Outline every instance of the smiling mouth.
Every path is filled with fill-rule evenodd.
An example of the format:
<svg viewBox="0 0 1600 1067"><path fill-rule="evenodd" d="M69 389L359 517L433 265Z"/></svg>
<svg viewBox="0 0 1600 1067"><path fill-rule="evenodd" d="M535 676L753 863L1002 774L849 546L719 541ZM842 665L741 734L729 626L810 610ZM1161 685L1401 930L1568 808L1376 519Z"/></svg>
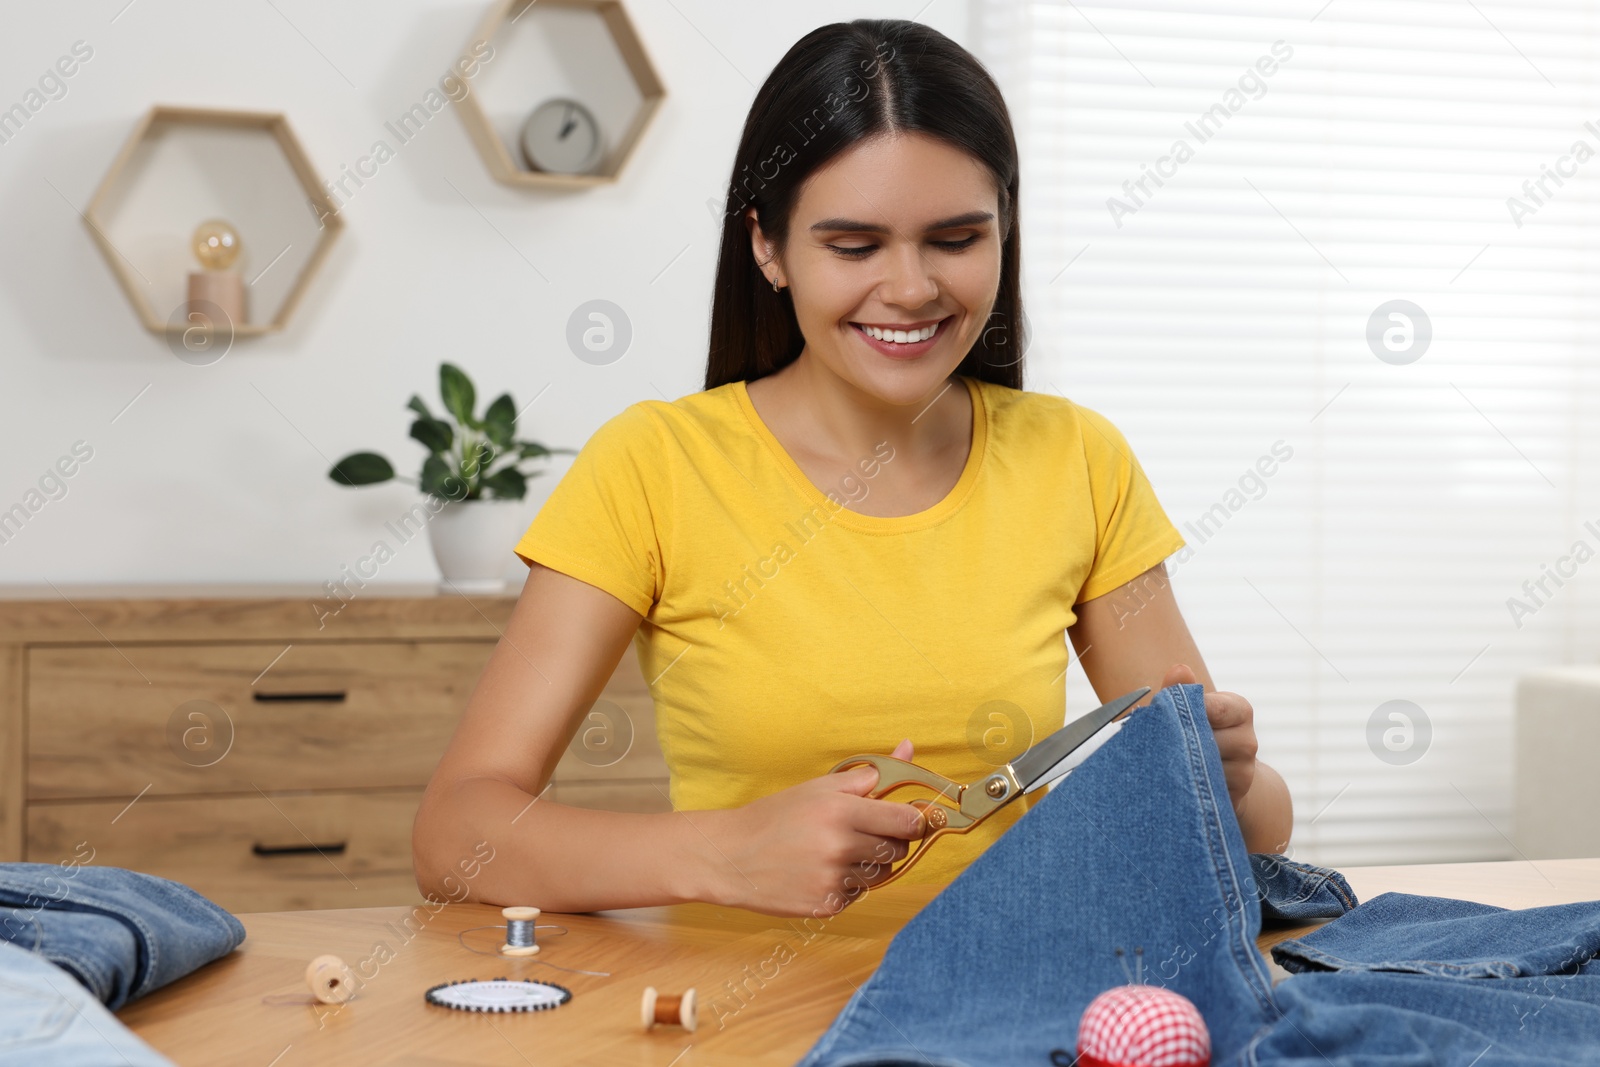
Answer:
<svg viewBox="0 0 1600 1067"><path fill-rule="evenodd" d="M885 344L915 345L934 339L941 334L950 317L947 317L929 325L912 330L890 329L851 321L850 325L865 336Z"/></svg>

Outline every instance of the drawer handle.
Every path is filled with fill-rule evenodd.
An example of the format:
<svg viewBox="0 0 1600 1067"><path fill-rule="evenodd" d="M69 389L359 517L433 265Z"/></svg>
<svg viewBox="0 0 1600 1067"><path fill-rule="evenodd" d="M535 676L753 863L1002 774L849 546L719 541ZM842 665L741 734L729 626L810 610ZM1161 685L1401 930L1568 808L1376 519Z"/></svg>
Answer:
<svg viewBox="0 0 1600 1067"><path fill-rule="evenodd" d="M276 702L307 702L340 703L346 701L346 691L266 693L260 691L253 693L253 699L257 702L271 703Z"/></svg>
<svg viewBox="0 0 1600 1067"><path fill-rule="evenodd" d="M278 846L265 846L259 843L253 844L252 851L255 855L266 857L313 854L334 855L342 854L347 849L347 841L341 841L336 843L317 845L313 844Z"/></svg>

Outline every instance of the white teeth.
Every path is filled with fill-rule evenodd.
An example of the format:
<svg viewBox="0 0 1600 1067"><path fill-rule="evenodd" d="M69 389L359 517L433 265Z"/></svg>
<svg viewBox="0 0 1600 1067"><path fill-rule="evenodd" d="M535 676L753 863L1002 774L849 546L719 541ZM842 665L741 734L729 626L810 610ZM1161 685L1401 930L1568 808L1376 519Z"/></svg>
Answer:
<svg viewBox="0 0 1600 1067"><path fill-rule="evenodd" d="M866 325L861 326L862 330L872 338L901 344L920 342L933 336L941 326L942 322L919 329L910 331L902 330L884 330L874 326Z"/></svg>

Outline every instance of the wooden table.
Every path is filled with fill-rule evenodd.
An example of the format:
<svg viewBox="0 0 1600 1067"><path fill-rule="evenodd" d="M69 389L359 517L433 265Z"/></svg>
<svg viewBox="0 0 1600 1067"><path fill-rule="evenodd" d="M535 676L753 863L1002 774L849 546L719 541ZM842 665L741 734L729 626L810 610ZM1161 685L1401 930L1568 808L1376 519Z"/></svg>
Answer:
<svg viewBox="0 0 1600 1067"><path fill-rule="evenodd" d="M540 930L541 960L612 974L607 978L565 973L531 962L472 955L457 940L463 930L502 921L495 907L449 903L439 910L388 908L247 914L241 917L249 936L239 951L118 1013L137 1034L181 1065L247 1064L276 1067L318 1064L375 1064L419 1066L564 1064L693 1067L796 1063L876 967L889 939L936 891L931 887L895 885L871 892L836 917L799 921L700 904L540 918L567 926L566 935ZM1515 908L1600 898L1600 859L1349 868L1344 871L1361 900L1392 890L1456 897ZM503 976L558 982L573 991L573 1001L552 1011L512 1015L465 1014L431 1006L423 1001L424 990L444 981ZM303 972L312 956L335 952L357 971L359 995L342 1007L263 1003L268 995L304 993ZM672 994L694 985L701 1001L700 1027L693 1035L672 1027L644 1033L639 1022L640 994L647 984ZM464 933L467 944L490 951L500 942L496 930ZM794 955L779 963L773 953L786 941ZM1266 934L1262 947L1302 931Z"/></svg>

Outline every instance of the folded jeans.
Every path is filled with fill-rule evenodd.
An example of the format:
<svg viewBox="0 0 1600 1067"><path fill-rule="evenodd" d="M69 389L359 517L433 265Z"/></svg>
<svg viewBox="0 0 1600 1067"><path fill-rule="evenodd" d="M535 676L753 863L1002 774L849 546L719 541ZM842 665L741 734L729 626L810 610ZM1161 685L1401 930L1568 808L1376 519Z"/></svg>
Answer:
<svg viewBox="0 0 1600 1067"><path fill-rule="evenodd" d="M112 1011L230 952L244 940L245 930L236 918L189 887L167 879L115 867L0 862L0 939L37 954L68 971Z"/></svg>

